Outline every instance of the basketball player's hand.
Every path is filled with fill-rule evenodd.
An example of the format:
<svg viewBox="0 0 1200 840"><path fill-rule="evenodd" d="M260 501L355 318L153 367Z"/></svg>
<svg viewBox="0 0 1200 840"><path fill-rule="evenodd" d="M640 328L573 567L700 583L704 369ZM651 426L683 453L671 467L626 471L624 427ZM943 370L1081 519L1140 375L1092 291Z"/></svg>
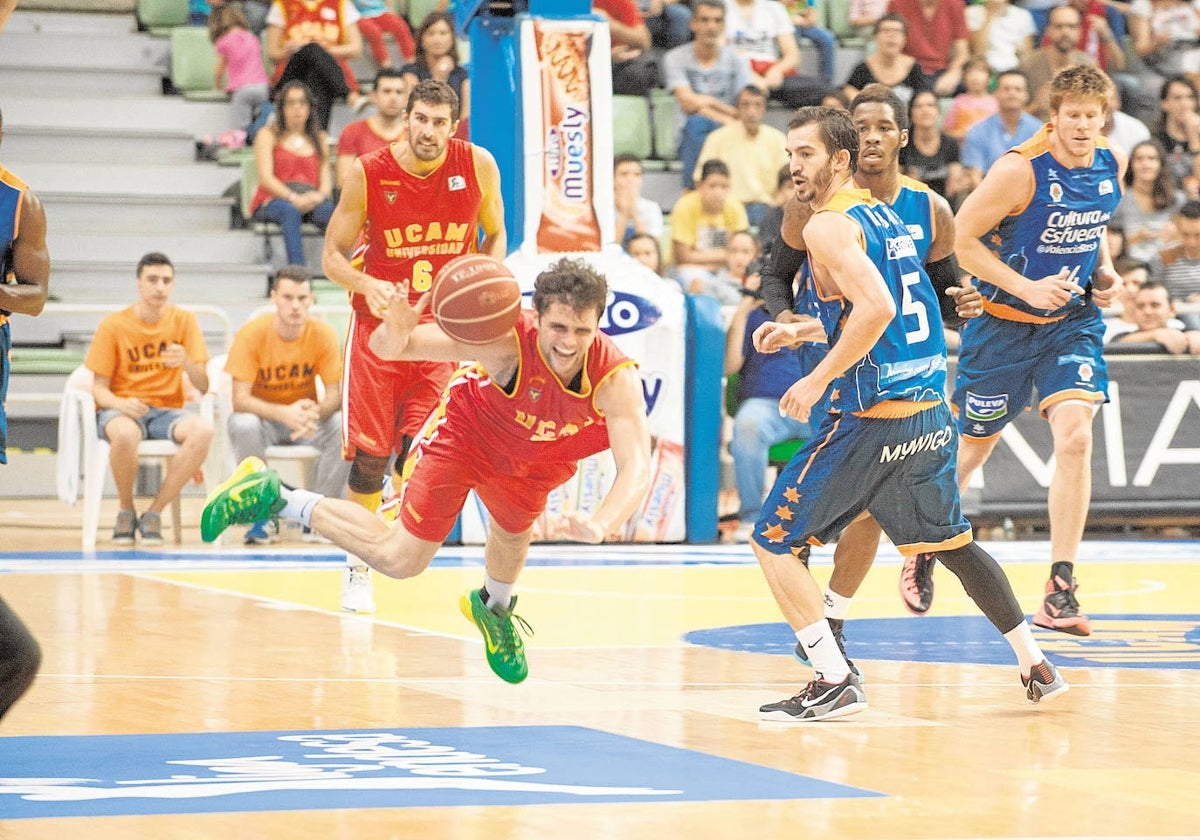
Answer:
<svg viewBox="0 0 1200 840"><path fill-rule="evenodd" d="M802 422L808 422L813 406L821 399L826 389L825 385L817 381L811 376L806 376L792 385L785 393L778 403L781 416L789 416Z"/></svg>
<svg viewBox="0 0 1200 840"><path fill-rule="evenodd" d="M603 528L588 515L578 511L570 511L562 514L554 529L553 539L564 540L594 544L599 544L604 541L605 535Z"/></svg>
<svg viewBox="0 0 1200 840"><path fill-rule="evenodd" d="M1078 284L1069 279L1070 273L1068 269L1064 267L1056 274L1045 277L1038 281L1031 281L1025 291L1020 297L1034 309L1054 310L1068 303L1074 295L1081 295L1084 291Z"/></svg>
<svg viewBox="0 0 1200 840"><path fill-rule="evenodd" d="M361 291L370 312L376 317L382 319L387 311L389 306L397 292L397 285L374 278L370 278L367 288Z"/></svg>
<svg viewBox="0 0 1200 840"><path fill-rule="evenodd" d="M753 339L755 349L763 353L773 353L786 348L794 349L805 343L826 343L827 339L821 322L810 316L795 315L793 320L786 323L771 321L764 323L754 332Z"/></svg>
<svg viewBox="0 0 1200 840"><path fill-rule="evenodd" d="M1123 278L1115 271L1103 266L1097 268L1093 275L1092 296L1095 303L1102 308L1110 307L1116 302L1121 294L1123 285Z"/></svg>
<svg viewBox="0 0 1200 840"><path fill-rule="evenodd" d="M957 287L952 286L945 289L945 294L954 299L957 314L960 318L967 319L978 317L983 311L983 299L981 294L969 277L964 277L959 280L961 285Z"/></svg>

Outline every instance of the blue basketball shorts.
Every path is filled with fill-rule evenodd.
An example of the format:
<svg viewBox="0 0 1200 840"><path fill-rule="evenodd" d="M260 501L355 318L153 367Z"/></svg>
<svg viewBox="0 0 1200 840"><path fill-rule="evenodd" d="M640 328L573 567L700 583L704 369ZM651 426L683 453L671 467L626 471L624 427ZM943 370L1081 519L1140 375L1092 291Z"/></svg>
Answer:
<svg viewBox="0 0 1200 840"><path fill-rule="evenodd" d="M870 512L901 553L908 554L954 548L971 543L971 526L962 515L956 480L958 435L949 407L941 402L908 418L868 418L845 414L827 416L818 431L781 472L764 505L752 537L759 546L774 554L794 553L806 544L819 545L834 539L865 510Z"/></svg>
<svg viewBox="0 0 1200 840"><path fill-rule="evenodd" d="M953 400L962 436L985 439L996 435L1030 405L1035 385L1039 399L1038 410L1044 416L1051 405L1068 400L1102 403L1107 401L1108 374L1102 353L1104 327L1095 307L1079 308L1061 320L1047 324L1030 324L996 318L986 313L967 322L963 329Z"/></svg>

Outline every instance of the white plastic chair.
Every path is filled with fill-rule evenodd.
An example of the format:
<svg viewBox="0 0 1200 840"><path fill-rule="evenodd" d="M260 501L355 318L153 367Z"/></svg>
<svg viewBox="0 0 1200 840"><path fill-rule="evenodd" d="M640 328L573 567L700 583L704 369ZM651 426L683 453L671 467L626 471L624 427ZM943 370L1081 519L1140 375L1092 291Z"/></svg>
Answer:
<svg viewBox="0 0 1200 840"><path fill-rule="evenodd" d="M224 467L222 479L234 468L231 446L228 439L228 419L233 412L232 403L232 378L225 370L227 353L211 358L208 364L210 391L215 392L219 418L216 438L219 438ZM314 487L317 463L321 453L315 446L302 444L283 444L267 446L264 456L266 462L284 461L296 463L301 487L308 488ZM318 394L324 389L318 379Z"/></svg>
<svg viewBox="0 0 1200 840"><path fill-rule="evenodd" d="M69 422L60 422L59 458L71 457L71 453L77 453L83 501L82 546L87 552L95 549L98 533L102 499L109 468L109 442L98 435L96 409L92 391L94 375L88 368L81 366L72 371L63 390L60 418ZM170 460L178 451L178 445L168 440L144 440L138 444L138 464L151 464L164 473ZM182 544L181 503L178 495L171 503L171 519L175 545ZM206 395L200 399L200 414L212 420L213 411L212 396ZM63 440L73 432L78 435L77 442ZM206 485L214 478L205 471Z"/></svg>

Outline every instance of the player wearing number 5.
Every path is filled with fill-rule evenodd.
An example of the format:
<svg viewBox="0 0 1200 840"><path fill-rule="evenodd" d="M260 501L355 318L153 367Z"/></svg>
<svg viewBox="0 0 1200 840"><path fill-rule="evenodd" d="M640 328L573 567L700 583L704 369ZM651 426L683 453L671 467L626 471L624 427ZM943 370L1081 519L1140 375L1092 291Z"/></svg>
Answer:
<svg viewBox="0 0 1200 840"><path fill-rule="evenodd" d="M963 330L954 400L962 439L958 470L961 489L992 452L1004 427L1029 405L1036 385L1039 411L1050 424L1056 464L1049 491L1052 567L1043 602L1033 621L1040 626L1080 636L1090 635L1090 624L1076 602L1073 567L1083 534L1091 493L1092 420L1099 405L1107 400L1107 374L1102 352L1103 325L1099 308L1112 304L1121 287L1108 250L1106 227L1119 201L1125 162L1101 136L1113 83L1095 67L1077 66L1059 72L1050 83L1051 120L1033 138L999 158L956 216L956 249L961 266L978 276L985 301L985 315L968 323Z"/></svg>
<svg viewBox="0 0 1200 840"><path fill-rule="evenodd" d="M397 285L405 284L412 304L428 291L439 269L456 256L476 250L502 260L508 252L498 166L491 154L479 146L452 138L460 117L459 99L448 85L431 79L414 87L405 109L406 136L356 160L327 229L322 264L327 277L350 291L354 312L347 344L343 390L343 454L353 461L349 478L350 499L373 511L379 508L383 477L393 454L402 460L409 442L435 406L454 368L451 362L381 360L369 347L369 338L379 324ZM351 556L343 590L343 608L350 611L373 611L365 564Z"/></svg>

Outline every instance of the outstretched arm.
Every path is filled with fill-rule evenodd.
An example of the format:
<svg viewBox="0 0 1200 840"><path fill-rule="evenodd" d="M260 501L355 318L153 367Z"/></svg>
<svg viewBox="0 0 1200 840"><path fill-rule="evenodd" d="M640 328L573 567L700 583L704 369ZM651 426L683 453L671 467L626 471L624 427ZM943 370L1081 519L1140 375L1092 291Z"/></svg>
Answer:
<svg viewBox="0 0 1200 840"><path fill-rule="evenodd" d="M614 483L597 510L589 516L579 511L568 512L560 519L555 538L598 544L622 525L638 510L650 488L650 463L651 445L648 421L640 377L633 366L629 365L615 372L600 385L595 398L596 407L605 413L611 449L618 469Z"/></svg>
<svg viewBox="0 0 1200 840"><path fill-rule="evenodd" d="M492 375L499 377L514 366L518 351L516 335L511 330L498 340L482 345L466 344L456 340L446 333L435 323L421 323L421 317L431 304L431 293L424 293L414 306L408 304L408 282L395 285L394 295L382 309L382 321L369 338L369 347L380 359L414 361L418 360L455 362L466 359L473 359Z"/></svg>

